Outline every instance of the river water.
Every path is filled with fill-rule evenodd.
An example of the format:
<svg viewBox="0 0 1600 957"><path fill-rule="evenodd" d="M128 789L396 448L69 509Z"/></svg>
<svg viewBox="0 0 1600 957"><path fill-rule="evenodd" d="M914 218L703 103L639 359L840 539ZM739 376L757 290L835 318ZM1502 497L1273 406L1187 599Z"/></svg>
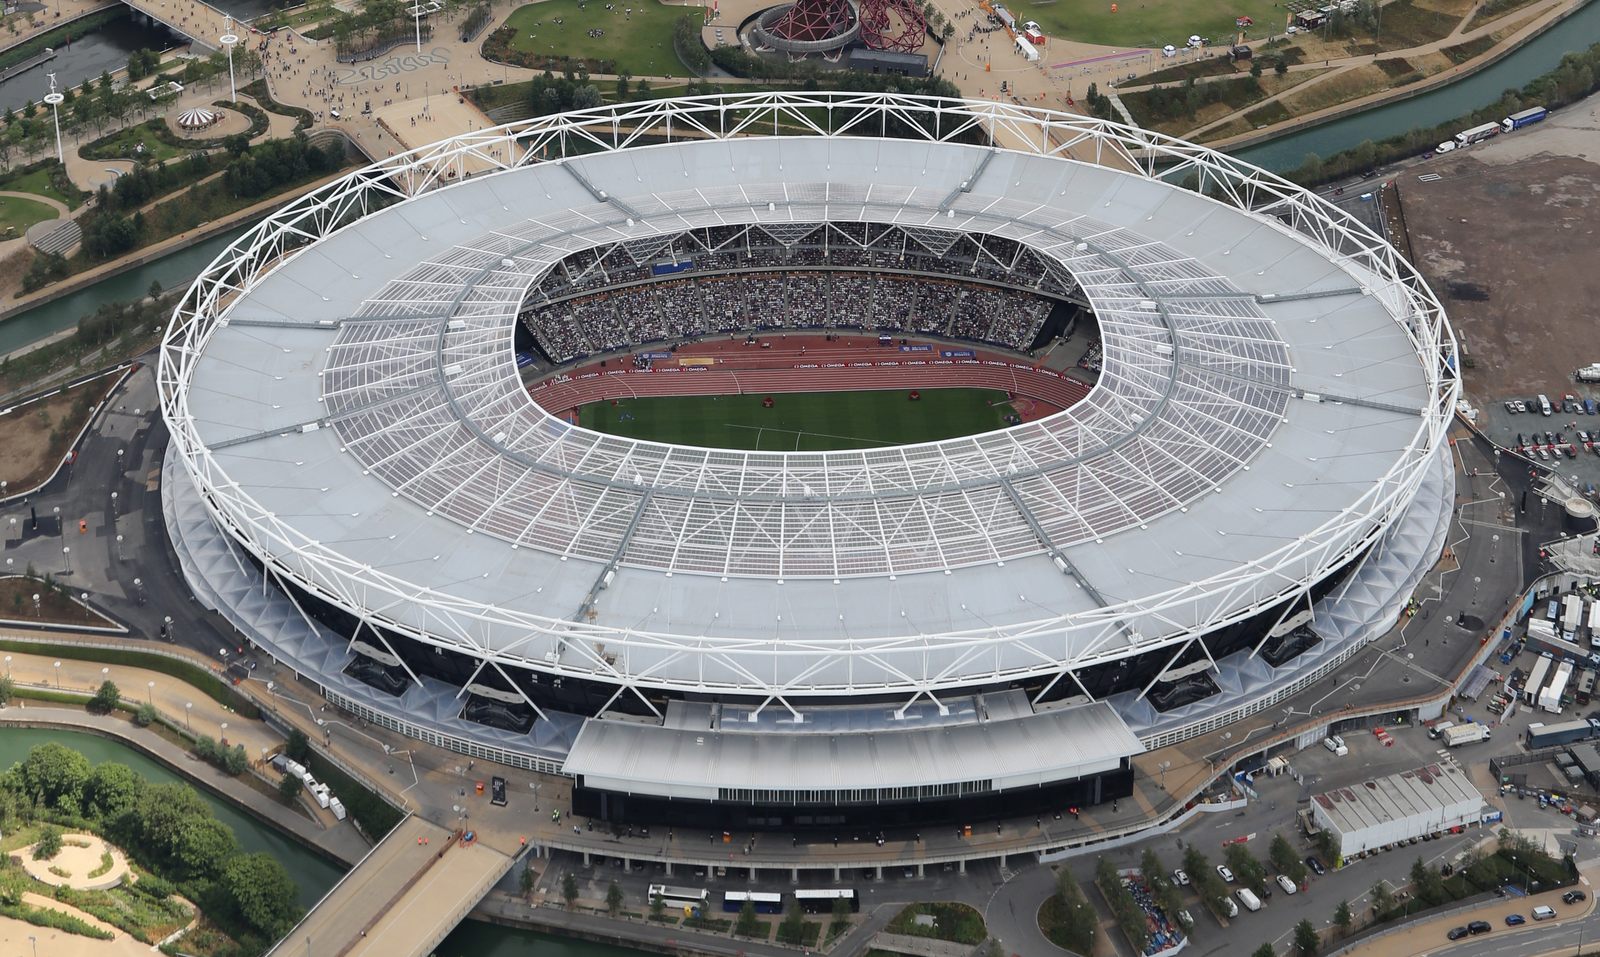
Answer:
<svg viewBox="0 0 1600 957"><path fill-rule="evenodd" d="M27 101L39 102L49 90L47 74L56 73L58 87L78 87L86 79L125 67L130 53L142 48L163 49L174 45L176 41L165 28L137 21L131 13L125 13L84 37L74 38L70 44L56 48L57 57L45 63L0 84L0 110L21 108Z"/></svg>
<svg viewBox="0 0 1600 957"><path fill-rule="evenodd" d="M217 817L231 828L246 852L267 852L283 863L296 880L302 906L311 907L338 881L343 870L204 789L196 789ZM638 951L520 931L468 921L435 950L440 957L638 957ZM115 740L78 732L35 729L6 728L0 735L0 771L23 759L34 746L54 741L84 754L94 764L110 761L128 766L151 782L187 781L172 770ZM208 768L199 773L212 773Z"/></svg>
<svg viewBox="0 0 1600 957"><path fill-rule="evenodd" d="M1233 153L1243 160L1278 172L1298 167L1309 153L1324 157L1356 146L1366 140L1378 141L1416 128L1434 125L1494 103L1507 88L1522 88L1528 81L1555 68L1566 53L1582 50L1600 41L1600 2L1589 2L1586 7L1501 60L1467 78L1414 97L1334 120Z"/></svg>

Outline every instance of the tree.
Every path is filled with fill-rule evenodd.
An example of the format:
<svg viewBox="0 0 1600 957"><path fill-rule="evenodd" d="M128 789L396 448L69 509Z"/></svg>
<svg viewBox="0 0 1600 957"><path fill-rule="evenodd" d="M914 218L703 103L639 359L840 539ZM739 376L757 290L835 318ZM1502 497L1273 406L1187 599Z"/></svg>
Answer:
<svg viewBox="0 0 1600 957"><path fill-rule="evenodd" d="M1337 840L1329 829L1323 828L1316 833L1313 839L1319 853L1329 866L1337 866L1339 861L1339 848ZM1320 173L1320 159L1317 166Z"/></svg>
<svg viewBox="0 0 1600 957"><path fill-rule="evenodd" d="M562 895L567 907L570 909L575 905L579 892L575 876L570 871L564 875L562 883Z"/></svg>
<svg viewBox="0 0 1600 957"><path fill-rule="evenodd" d="M1369 898L1373 908L1375 919L1381 920L1386 919L1390 912L1394 910L1396 902L1393 894L1386 882L1380 881L1373 885L1369 893Z"/></svg>
<svg viewBox="0 0 1600 957"><path fill-rule="evenodd" d="M280 782L277 789L280 799L286 803L293 803L299 798L304 789L303 779L294 775L285 775Z"/></svg>
<svg viewBox="0 0 1600 957"><path fill-rule="evenodd" d="M88 704L89 710L96 713L105 714L109 713L117 707L121 700L120 691L115 683L107 680L102 682L99 688Z"/></svg>
<svg viewBox="0 0 1600 957"><path fill-rule="evenodd" d="M525 866L522 871L519 878L519 887L524 897L528 897L532 892L535 885L535 874L533 870L530 866Z"/></svg>
<svg viewBox="0 0 1600 957"><path fill-rule="evenodd" d="M573 109L590 109L601 105L602 99L599 89L592 84L586 84L575 89L572 94L571 105Z"/></svg>
<svg viewBox="0 0 1600 957"><path fill-rule="evenodd" d="M831 924L835 934L850 922L851 909L849 904L844 898L835 898L832 907Z"/></svg>
<svg viewBox="0 0 1600 957"><path fill-rule="evenodd" d="M1069 868L1062 866L1056 876L1056 895L1061 900L1065 917L1063 930L1067 946L1074 954L1091 954L1100 919L1084 896L1082 890Z"/></svg>
<svg viewBox="0 0 1600 957"><path fill-rule="evenodd" d="M1348 901L1341 900L1334 913L1333 922L1341 937L1349 934L1354 922L1353 914Z"/></svg>
<svg viewBox="0 0 1600 957"><path fill-rule="evenodd" d="M1285 76L1289 70L1289 64L1285 58L1279 57L1276 61L1274 68L1275 75L1279 77Z"/></svg>
<svg viewBox="0 0 1600 957"><path fill-rule="evenodd" d="M630 82L631 78L629 74L625 72L618 75L616 82L616 94L619 101L627 100L630 90Z"/></svg>
<svg viewBox="0 0 1600 957"><path fill-rule="evenodd" d="M95 767L90 775L86 788L85 812L107 822L113 821L137 806L145 787L145 780L130 768L122 764L107 762Z"/></svg>
<svg viewBox="0 0 1600 957"><path fill-rule="evenodd" d="M88 759L80 753L55 742L49 742L33 749L18 767L24 795L36 804L69 814L76 814L81 810L84 794L92 769Z"/></svg>
<svg viewBox="0 0 1600 957"><path fill-rule="evenodd" d="M1306 876L1307 868L1295 849L1281 833L1275 833L1269 847L1269 858L1275 869L1298 885L1302 883Z"/></svg>
<svg viewBox="0 0 1600 957"><path fill-rule="evenodd" d="M52 825L46 827L39 840L35 845L32 855L34 860L53 860L60 852L63 845L62 829Z"/></svg>
<svg viewBox="0 0 1600 957"><path fill-rule="evenodd" d="M1276 957L1276 953L1273 944L1269 943L1265 943L1257 947L1256 951L1253 951L1251 957Z"/></svg>
<svg viewBox="0 0 1600 957"><path fill-rule="evenodd" d="M303 765L310 756L310 746L308 736L297 728L291 730L287 737L284 748L284 753L286 757Z"/></svg>
<svg viewBox="0 0 1600 957"><path fill-rule="evenodd" d="M0 707L6 707L15 695L15 686L12 679L8 676L0 676ZM20 598L20 594L16 597Z"/></svg>
<svg viewBox="0 0 1600 957"><path fill-rule="evenodd" d="M1260 60L1253 59L1249 71L1249 75L1253 78L1259 79L1263 73L1263 68Z"/></svg>
<svg viewBox="0 0 1600 957"><path fill-rule="evenodd" d="M150 287L148 289L147 295L152 299L159 299L162 293L162 284L157 280L152 280Z"/></svg>
<svg viewBox="0 0 1600 957"><path fill-rule="evenodd" d="M1294 946L1300 957L1315 957L1321 945L1320 935L1313 924L1307 919L1303 919L1294 927Z"/></svg>
<svg viewBox="0 0 1600 957"><path fill-rule="evenodd" d="M1409 872L1414 896L1418 897L1430 904L1443 903L1446 899L1442 879L1435 869L1428 866L1419 857L1414 860Z"/></svg>
<svg viewBox="0 0 1600 957"><path fill-rule="evenodd" d="M624 894L617 881L613 880L609 884L606 894L606 904L609 915L614 918L620 913L624 902Z"/></svg>
<svg viewBox="0 0 1600 957"><path fill-rule="evenodd" d="M756 936L759 930L759 922L754 905L751 901L745 900L739 912L735 926L735 933L741 936L750 937Z"/></svg>
<svg viewBox="0 0 1600 957"><path fill-rule="evenodd" d="M1225 860L1240 882L1260 894L1264 891L1267 877L1265 868L1250 852L1245 844L1232 844L1225 851Z"/></svg>
<svg viewBox="0 0 1600 957"><path fill-rule="evenodd" d="M792 901L779 927L777 937L778 941L797 945L803 942L805 934L805 914L797 901Z"/></svg>
<svg viewBox="0 0 1600 957"><path fill-rule="evenodd" d="M665 912L665 901L661 895L658 893L652 895L649 901L649 918L653 921L659 921L663 920Z"/></svg>
<svg viewBox="0 0 1600 957"><path fill-rule="evenodd" d="M274 939L285 933L298 917L300 911L295 883L282 863L265 853L235 855L222 869L221 885L239 916L265 938Z"/></svg>
<svg viewBox="0 0 1600 957"><path fill-rule="evenodd" d="M147 727L156 722L158 718L158 714L155 708L150 703L145 703L140 705L135 712L132 720L135 725L139 727Z"/></svg>

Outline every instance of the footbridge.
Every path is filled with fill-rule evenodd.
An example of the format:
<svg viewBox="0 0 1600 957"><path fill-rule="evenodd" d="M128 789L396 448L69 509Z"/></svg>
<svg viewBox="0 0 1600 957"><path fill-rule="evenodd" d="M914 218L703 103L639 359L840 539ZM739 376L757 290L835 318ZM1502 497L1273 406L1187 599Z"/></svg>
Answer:
<svg viewBox="0 0 1600 957"><path fill-rule="evenodd" d="M121 0L129 7L192 41L195 46L214 52L222 49L221 36L232 33L243 38L247 29L222 11L198 0Z"/></svg>
<svg viewBox="0 0 1600 957"><path fill-rule="evenodd" d="M461 840L451 831L412 815L398 825L309 912L293 930L269 951L266 957L297 957L308 954L336 957L423 957L431 952L514 864L513 858L482 844Z"/></svg>

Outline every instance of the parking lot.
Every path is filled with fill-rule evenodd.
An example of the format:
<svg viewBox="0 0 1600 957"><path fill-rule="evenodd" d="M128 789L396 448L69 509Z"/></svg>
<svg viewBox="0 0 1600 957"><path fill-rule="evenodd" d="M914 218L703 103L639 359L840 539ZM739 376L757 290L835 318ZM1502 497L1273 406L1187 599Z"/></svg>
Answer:
<svg viewBox="0 0 1600 957"><path fill-rule="evenodd" d="M1522 448L1529 458L1575 481L1581 491L1592 485L1600 490L1600 414L1589 414L1574 405L1565 410L1554 408L1551 415L1545 416L1539 411L1535 395L1503 397L1479 406L1479 426L1497 445L1513 449ZM1600 413L1600 390L1572 382L1563 393L1597 402L1596 409ZM1507 401L1529 405L1531 412L1513 412L1506 408ZM1549 395L1553 405L1561 404L1561 395Z"/></svg>

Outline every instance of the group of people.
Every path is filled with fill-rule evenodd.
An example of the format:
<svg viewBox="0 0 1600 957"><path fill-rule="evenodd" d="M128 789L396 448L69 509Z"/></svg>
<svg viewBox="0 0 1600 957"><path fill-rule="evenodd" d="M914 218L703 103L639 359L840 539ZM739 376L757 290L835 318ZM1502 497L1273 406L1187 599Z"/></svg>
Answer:
<svg viewBox="0 0 1600 957"><path fill-rule="evenodd" d="M988 342L1019 351L1029 348L1054 305L1053 300L1028 292L959 280L872 272L814 270L732 273L649 282L572 297L526 310L521 317L545 353L555 362L643 343L698 337L713 332L736 329L795 328L852 328L921 333Z"/></svg>

